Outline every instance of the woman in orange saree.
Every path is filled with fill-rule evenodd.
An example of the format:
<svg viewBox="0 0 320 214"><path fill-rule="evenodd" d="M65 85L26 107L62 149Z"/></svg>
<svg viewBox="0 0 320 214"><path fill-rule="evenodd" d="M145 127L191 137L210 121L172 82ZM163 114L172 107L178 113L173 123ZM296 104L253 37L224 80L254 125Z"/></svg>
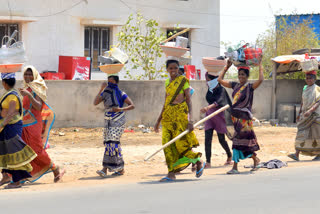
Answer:
<svg viewBox="0 0 320 214"><path fill-rule="evenodd" d="M24 111L23 126L22 139L36 152L38 156L31 163L33 169L31 173L32 177L27 179L28 181L32 183L38 180L44 175L48 173L53 172L54 176L54 182L60 181L66 170L61 170L53 163L45 149L47 146L48 134L52 125L53 124L48 124L48 121L52 123L54 122L54 114L50 107L45 103L47 97L46 94L47 88L45 83L36 69L32 66L28 66L23 69L24 81L24 89L20 89L20 92L23 97L23 107ZM43 122L43 118L47 119ZM50 128L46 128L47 125Z"/></svg>

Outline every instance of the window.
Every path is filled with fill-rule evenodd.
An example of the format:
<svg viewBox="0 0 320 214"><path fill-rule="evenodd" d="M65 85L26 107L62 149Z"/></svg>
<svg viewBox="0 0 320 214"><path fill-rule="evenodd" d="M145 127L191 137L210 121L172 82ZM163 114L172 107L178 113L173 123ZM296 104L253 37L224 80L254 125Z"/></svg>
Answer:
<svg viewBox="0 0 320 214"><path fill-rule="evenodd" d="M91 66L93 71L95 71L99 70L98 65L99 67L98 56L103 54L104 52L109 50L110 44L109 45L110 32L109 28L93 27L85 27L84 46L85 50L84 51L84 55L87 57L91 57L92 59L92 64Z"/></svg>
<svg viewBox="0 0 320 214"><path fill-rule="evenodd" d="M19 28L18 24L0 24L0 37L1 41L0 42L2 42L3 37L6 36L11 36L12 34L15 30L19 30ZM15 38L18 42L19 38L19 32L15 37ZM8 38L5 38L4 41L4 45L8 40ZM11 44L14 43L13 40Z"/></svg>
<svg viewBox="0 0 320 214"><path fill-rule="evenodd" d="M186 32L180 35L181 36L187 38L188 38L189 41L188 42L187 48L190 48L191 47L190 43L191 45L190 38L190 31L189 31L187 32ZM184 29L175 30L173 29L168 29L167 32L167 38L171 37L169 35L170 33L174 33L173 34L180 32L184 30ZM177 40L175 39L171 40L171 41L175 42Z"/></svg>

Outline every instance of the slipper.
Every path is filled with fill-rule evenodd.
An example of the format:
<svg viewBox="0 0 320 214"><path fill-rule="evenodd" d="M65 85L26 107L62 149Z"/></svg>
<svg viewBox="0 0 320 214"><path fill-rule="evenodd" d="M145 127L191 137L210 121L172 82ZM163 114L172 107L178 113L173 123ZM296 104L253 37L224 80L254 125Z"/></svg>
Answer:
<svg viewBox="0 0 320 214"><path fill-rule="evenodd" d="M225 166L229 165L233 165L234 162L232 161L226 161L224 165Z"/></svg>
<svg viewBox="0 0 320 214"><path fill-rule="evenodd" d="M61 181L62 178L66 172L66 170L64 169L62 169L59 174L59 175L54 178L54 183L56 183L60 181Z"/></svg>
<svg viewBox="0 0 320 214"><path fill-rule="evenodd" d="M231 169L233 170L231 170L226 173L231 175L232 174L239 174L241 173L237 170Z"/></svg>
<svg viewBox="0 0 320 214"><path fill-rule="evenodd" d="M205 161L203 164L203 166L200 170L196 172L196 177L199 178L202 176L204 169L206 165Z"/></svg>
<svg viewBox="0 0 320 214"><path fill-rule="evenodd" d="M122 176L123 174L119 172L115 172L111 175L114 176Z"/></svg>
<svg viewBox="0 0 320 214"><path fill-rule="evenodd" d="M296 161L300 161L298 157L294 154L289 154L288 157Z"/></svg>
<svg viewBox="0 0 320 214"><path fill-rule="evenodd" d="M103 178L107 178L107 174L101 170L99 170L95 172L99 175L99 176Z"/></svg>
<svg viewBox="0 0 320 214"><path fill-rule="evenodd" d="M250 171L252 172L260 170L259 169L259 167L254 167L256 168L252 168Z"/></svg>
<svg viewBox="0 0 320 214"><path fill-rule="evenodd" d="M17 185L14 185L11 183L7 185L7 187L6 185L4 189L15 189L20 188L23 186L21 184Z"/></svg>
<svg viewBox="0 0 320 214"><path fill-rule="evenodd" d="M313 161L320 161L320 155L317 155L316 157L311 160Z"/></svg>
<svg viewBox="0 0 320 214"><path fill-rule="evenodd" d="M11 183L11 181L7 181L7 182L1 184L0 186L2 186L6 184Z"/></svg>
<svg viewBox="0 0 320 214"><path fill-rule="evenodd" d="M173 182L176 181L168 177L165 177L161 179L160 182Z"/></svg>

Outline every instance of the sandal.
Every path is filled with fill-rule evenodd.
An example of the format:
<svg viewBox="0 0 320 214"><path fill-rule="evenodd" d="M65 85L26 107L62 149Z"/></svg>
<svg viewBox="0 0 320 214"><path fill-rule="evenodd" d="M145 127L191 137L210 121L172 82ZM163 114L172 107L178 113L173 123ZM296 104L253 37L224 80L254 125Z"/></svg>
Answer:
<svg viewBox="0 0 320 214"><path fill-rule="evenodd" d="M97 170L96 172L99 176L103 178L107 178L107 174L101 170Z"/></svg>
<svg viewBox="0 0 320 214"><path fill-rule="evenodd" d="M111 175L114 176L122 176L124 174L119 172L115 172Z"/></svg>
<svg viewBox="0 0 320 214"><path fill-rule="evenodd" d="M202 176L204 169L206 165L206 164L204 161L202 168L198 171L196 173L196 177L199 178Z"/></svg>
<svg viewBox="0 0 320 214"><path fill-rule="evenodd" d="M294 154L289 154L288 157L296 161L300 161L298 157Z"/></svg>
<svg viewBox="0 0 320 214"><path fill-rule="evenodd" d="M316 157L311 160L313 161L320 161L320 155L317 155Z"/></svg>
<svg viewBox="0 0 320 214"><path fill-rule="evenodd" d="M251 172L258 171L260 169L257 167L255 167L250 170Z"/></svg>
<svg viewBox="0 0 320 214"><path fill-rule="evenodd" d="M168 177L165 177L161 179L160 182L174 182L175 180Z"/></svg>
<svg viewBox="0 0 320 214"><path fill-rule="evenodd" d="M226 161L224 165L225 166L229 165L233 165L234 162L232 161Z"/></svg>
<svg viewBox="0 0 320 214"><path fill-rule="evenodd" d="M23 186L19 183L18 185L11 183L10 182L7 186L6 185L4 189L15 189L20 188Z"/></svg>
<svg viewBox="0 0 320 214"><path fill-rule="evenodd" d="M239 174L241 173L237 170L233 169L229 171L226 173L230 175L233 174Z"/></svg>

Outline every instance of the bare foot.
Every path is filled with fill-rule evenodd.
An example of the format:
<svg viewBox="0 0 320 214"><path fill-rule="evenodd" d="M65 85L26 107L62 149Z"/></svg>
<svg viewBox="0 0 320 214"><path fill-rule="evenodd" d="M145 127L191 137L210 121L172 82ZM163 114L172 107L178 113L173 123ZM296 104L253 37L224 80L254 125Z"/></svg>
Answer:
<svg viewBox="0 0 320 214"><path fill-rule="evenodd" d="M11 179L7 173L2 173L2 180L0 182L0 186L4 186L3 185L11 182Z"/></svg>
<svg viewBox="0 0 320 214"><path fill-rule="evenodd" d="M60 181L61 181L62 178L66 172L66 170L64 169L61 170L61 172L59 166L57 169L53 171L54 175L54 183L56 183Z"/></svg>
<svg viewBox="0 0 320 214"><path fill-rule="evenodd" d="M256 171L260 168L257 168L257 167L260 162L260 159L256 156L254 156L252 157L254 162L253 169L250 171Z"/></svg>
<svg viewBox="0 0 320 214"><path fill-rule="evenodd" d="M206 162L205 169L211 168L211 163Z"/></svg>
<svg viewBox="0 0 320 214"><path fill-rule="evenodd" d="M194 172L197 170L196 165L197 164L192 164L191 171Z"/></svg>

